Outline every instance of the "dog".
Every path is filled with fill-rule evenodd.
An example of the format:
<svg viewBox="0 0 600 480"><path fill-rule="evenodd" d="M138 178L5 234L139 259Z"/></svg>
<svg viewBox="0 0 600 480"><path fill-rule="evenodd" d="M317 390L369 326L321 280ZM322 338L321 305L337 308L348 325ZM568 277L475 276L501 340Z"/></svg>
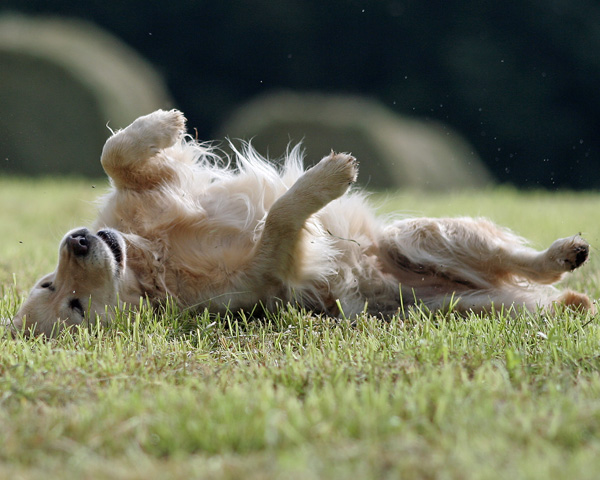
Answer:
<svg viewBox="0 0 600 480"><path fill-rule="evenodd" d="M290 303L320 315L354 317L363 313L387 318L404 315L405 309L418 303L434 310L450 308L460 313L483 313L504 307L551 310L558 304L585 311L595 308L587 295L570 291L560 292L553 284L588 260L589 246L579 235L557 240L541 252L528 247L525 240L485 219L461 218L406 218L388 222L376 218L363 193L352 186L358 175L358 162L349 154L332 152L306 171L300 146L292 148L278 166L269 162L254 151L249 143L235 150L236 165L206 144L202 144L185 134L185 119L181 111L158 111L136 119L130 126L113 133L104 146L100 162L111 181L111 190L103 199L94 228L78 228L68 232L60 243L57 270L39 279L11 322L15 330L51 336L66 327L94 321L109 322L118 308L134 308L144 304L159 308L170 298L182 308L223 314L260 307L271 310Z"/></svg>

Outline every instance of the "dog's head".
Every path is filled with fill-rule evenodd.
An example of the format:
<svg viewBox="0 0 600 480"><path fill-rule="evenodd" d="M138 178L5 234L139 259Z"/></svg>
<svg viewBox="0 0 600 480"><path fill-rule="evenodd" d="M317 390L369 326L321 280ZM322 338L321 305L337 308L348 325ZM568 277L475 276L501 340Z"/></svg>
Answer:
<svg viewBox="0 0 600 480"><path fill-rule="evenodd" d="M103 320L107 313L107 306L117 306L119 285L124 272L126 260L126 246L123 237L118 231L110 229L99 230L95 235L83 227L68 232L61 242L59 249L59 258L56 270L40 279L36 284L12 321L13 328L18 331L25 327L25 331L32 330L32 334L44 334L50 336L65 326L81 324L89 320Z"/></svg>

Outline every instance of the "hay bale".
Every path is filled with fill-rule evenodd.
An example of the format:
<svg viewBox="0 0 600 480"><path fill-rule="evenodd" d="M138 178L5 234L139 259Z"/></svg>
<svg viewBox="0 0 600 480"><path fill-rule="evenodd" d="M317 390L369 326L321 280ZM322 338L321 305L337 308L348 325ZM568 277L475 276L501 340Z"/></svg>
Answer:
<svg viewBox="0 0 600 480"><path fill-rule="evenodd" d="M257 99L239 108L221 128L219 136L233 138L252 139L252 143L259 152L273 157L282 155L290 143L302 141L307 152L307 161L312 164L332 149L336 151L352 152L360 161L359 181L375 189L406 187L415 187L424 189L447 190L469 187L481 187L491 183L491 176L472 147L459 135L444 125L411 119L397 115L376 102L355 97L330 96L315 94L275 93Z"/></svg>
<svg viewBox="0 0 600 480"><path fill-rule="evenodd" d="M106 126L108 121L113 128L125 126L138 116L159 108L170 108L173 104L161 79L149 64L128 47L107 33L86 22L56 18L5 15L0 17L0 101L3 110L0 116L0 136L2 143L0 162L0 172L31 174L63 174L68 173L93 176L102 175L99 157L103 144L110 133Z"/></svg>

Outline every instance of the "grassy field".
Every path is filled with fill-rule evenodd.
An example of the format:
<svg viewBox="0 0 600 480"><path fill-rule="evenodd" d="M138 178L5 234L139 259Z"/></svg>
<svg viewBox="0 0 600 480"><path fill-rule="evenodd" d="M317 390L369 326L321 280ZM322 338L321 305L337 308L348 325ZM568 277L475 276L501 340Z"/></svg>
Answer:
<svg viewBox="0 0 600 480"><path fill-rule="evenodd" d="M9 339L0 333L0 478L214 479L419 478L460 479L511 478L575 479L597 478L600 466L600 320L593 316L565 312L552 316L525 312L512 319L501 312L490 316L466 318L416 311L403 323L361 318L356 325L289 310L274 313L264 324L205 315L193 318L169 308L161 315L148 311L122 318L105 329L83 329L51 341ZM94 200L104 188L101 182L0 179L0 256L0 317L10 317L36 277L54 268L58 240L68 228L89 223L94 214ZM478 215L488 217L531 239L534 246L544 247L556 238L581 232L592 245L600 245L599 194L521 193L506 188L493 191L440 196L411 193L373 197L383 213L398 212L414 215ZM594 247L591 261L565 281L566 286L600 297L600 260Z"/></svg>

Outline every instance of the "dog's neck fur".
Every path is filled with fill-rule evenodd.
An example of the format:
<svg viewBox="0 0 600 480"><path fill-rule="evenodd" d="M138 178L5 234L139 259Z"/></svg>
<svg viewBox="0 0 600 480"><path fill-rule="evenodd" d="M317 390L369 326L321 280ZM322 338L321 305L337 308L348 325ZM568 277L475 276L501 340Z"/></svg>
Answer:
<svg viewBox="0 0 600 480"><path fill-rule="evenodd" d="M144 238L133 234L122 234L126 244L126 261L120 284L119 295L121 302L129 304L134 307L139 306L141 298L153 306L159 306L167 297L172 295L166 283L165 268L165 255L159 242L151 242Z"/></svg>

